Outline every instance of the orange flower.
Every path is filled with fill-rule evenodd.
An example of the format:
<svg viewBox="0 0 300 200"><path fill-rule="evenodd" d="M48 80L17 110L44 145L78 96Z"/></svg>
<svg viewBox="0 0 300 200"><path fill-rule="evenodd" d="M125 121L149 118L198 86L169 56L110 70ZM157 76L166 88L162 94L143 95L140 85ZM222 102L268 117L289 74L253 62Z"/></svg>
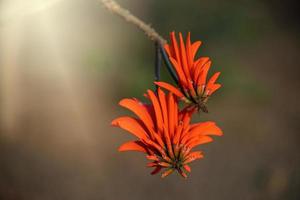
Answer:
<svg viewBox="0 0 300 200"><path fill-rule="evenodd" d="M203 157L202 151L192 151L193 148L199 145L213 141L210 135L222 136L222 131L215 123L210 121L201 123L190 124L191 116L193 111L185 109L180 112L178 106L177 98L170 92L167 96L159 87L156 95L152 90L148 90L145 96L152 102L149 104L144 104L135 98L131 99L126 98L120 101L119 104L135 113L138 118L126 116L118 118L112 121L112 126L117 126L129 132L135 136L137 140L127 142L119 147L119 151L137 151L145 153L148 160L151 161L146 165L149 167L155 167L151 174L155 174L163 169L167 169L160 176L165 177L177 170L180 175L187 178L187 172L190 172L191 170L188 164L195 160Z"/></svg>
<svg viewBox="0 0 300 200"><path fill-rule="evenodd" d="M190 37L190 33L188 33L185 44L181 33L179 33L179 46L176 39L175 32L171 32L170 35L171 43L164 46L165 51L166 51L173 66L176 72L178 79L178 84L179 88L173 86L173 85L163 82L155 82L155 84L172 92L181 99L190 105L197 108L203 110L201 111L207 112L207 109L205 105L208 99L215 91L222 86L219 84L215 83L220 74L220 72L215 73L208 81L206 80L209 69L211 66L211 60L207 57L201 57L195 60L195 56L197 51L201 44L201 41L197 41L191 44Z"/></svg>

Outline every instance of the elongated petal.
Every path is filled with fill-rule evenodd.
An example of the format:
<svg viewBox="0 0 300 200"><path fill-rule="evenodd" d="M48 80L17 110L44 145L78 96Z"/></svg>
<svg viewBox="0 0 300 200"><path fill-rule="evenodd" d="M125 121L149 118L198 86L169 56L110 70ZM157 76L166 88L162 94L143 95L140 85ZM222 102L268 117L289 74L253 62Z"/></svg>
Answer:
<svg viewBox="0 0 300 200"><path fill-rule="evenodd" d="M207 90L207 94L210 95L212 94L221 87L221 84L215 84L211 85L209 88L205 89Z"/></svg>
<svg viewBox="0 0 300 200"><path fill-rule="evenodd" d="M169 129L168 125L169 127L168 120L169 122L168 115L168 111L167 100L165 95L162 90L158 90L158 94L162 110L164 121L164 135L165 141L167 145L168 152L171 157L173 157L174 154L173 153L171 141L170 136Z"/></svg>
<svg viewBox="0 0 300 200"><path fill-rule="evenodd" d="M187 157L186 158L183 163L186 164L187 164L197 159L203 158L203 155L201 151L197 151L189 153Z"/></svg>
<svg viewBox="0 0 300 200"><path fill-rule="evenodd" d="M149 130L149 131L154 128L154 125L150 115L148 112L146 107L140 102L135 99L127 99L127 98L120 101L119 104L120 105L130 110L134 113L142 120L145 125Z"/></svg>
<svg viewBox="0 0 300 200"><path fill-rule="evenodd" d="M130 141L128 142L127 142L121 145L118 150L122 152L123 151L136 151L140 152L147 153L146 147L145 146L142 142L138 141Z"/></svg>
<svg viewBox="0 0 300 200"><path fill-rule="evenodd" d="M175 113L178 112L174 110L174 104L175 104L174 100L174 96L170 93L169 92L168 99L168 115L169 127L169 131L171 140L173 140L173 138L175 134Z"/></svg>
<svg viewBox="0 0 300 200"><path fill-rule="evenodd" d="M167 170L160 176L163 178L164 178L171 174L174 170L175 169L171 168Z"/></svg>
<svg viewBox="0 0 300 200"><path fill-rule="evenodd" d="M178 61L171 57L169 57L170 61L175 69L179 79L182 85L183 84L185 86L187 86L187 83L188 79L182 67L178 62Z"/></svg>
<svg viewBox="0 0 300 200"><path fill-rule="evenodd" d="M193 43L191 49L192 49L191 52L191 56L193 60L198 50L202 43L201 41L197 41Z"/></svg>
<svg viewBox="0 0 300 200"><path fill-rule="evenodd" d="M180 43L180 47L181 61L182 67L185 74L185 76L187 80L191 80L190 71L189 67L188 66L187 57L185 48L185 44L184 44L182 35L183 34L179 33Z"/></svg>
<svg viewBox="0 0 300 200"><path fill-rule="evenodd" d="M190 41L190 32L188 32L186 40L186 50L187 58L189 69L190 70L192 69L193 65L193 60L194 58L192 56L191 39Z"/></svg>
<svg viewBox="0 0 300 200"><path fill-rule="evenodd" d="M181 169L178 169L179 174L184 178L187 178L187 174L180 168Z"/></svg>
<svg viewBox="0 0 300 200"><path fill-rule="evenodd" d="M184 97L184 96L180 90L174 86L168 83L164 82L154 82L154 83L162 88L163 88L171 92L176 96L180 98Z"/></svg>
<svg viewBox="0 0 300 200"><path fill-rule="evenodd" d="M169 167L172 167L170 163L164 162L158 162L158 166L159 165L163 167L167 167L165 168Z"/></svg>
<svg viewBox="0 0 300 200"><path fill-rule="evenodd" d="M156 96L153 91L149 90L148 89L148 94L154 108L156 119L156 123L158 131L161 132L163 131L163 120L162 113L161 109L160 104Z"/></svg>
<svg viewBox="0 0 300 200"><path fill-rule="evenodd" d="M172 48L173 46L173 51L175 55L175 59L176 59L179 65L181 65L181 63L179 49L176 38L175 32L174 31L170 33L171 43Z"/></svg>
<svg viewBox="0 0 300 200"><path fill-rule="evenodd" d="M159 161L159 158L155 155L148 155L145 157L149 160L155 161Z"/></svg>
<svg viewBox="0 0 300 200"><path fill-rule="evenodd" d="M182 167L188 172L191 172L191 169L187 164Z"/></svg>
<svg viewBox="0 0 300 200"><path fill-rule="evenodd" d="M207 61L209 62L205 63L205 65L204 65L202 70L197 81L197 84L198 86L205 85L208 72L211 65L211 61Z"/></svg>
<svg viewBox="0 0 300 200"><path fill-rule="evenodd" d="M149 162L149 164L148 162L146 166L149 167L154 167L158 166L157 162Z"/></svg>
<svg viewBox="0 0 300 200"><path fill-rule="evenodd" d="M193 71L193 80L196 84L197 82L197 81L199 78L201 71L203 68L204 64L205 64L209 61L209 57L203 57L199 58L199 59L195 61Z"/></svg>
<svg viewBox="0 0 300 200"><path fill-rule="evenodd" d="M222 130L214 123L216 122L207 121L209 122L202 122L195 124L194 123L191 127L190 134L189 132L190 137L204 135L211 135L222 136L223 134Z"/></svg>
<svg viewBox="0 0 300 200"><path fill-rule="evenodd" d="M187 146L192 149L193 148L196 146L207 143L211 142L214 140L211 137L207 136L202 136L195 138L187 141L186 147Z"/></svg>
<svg viewBox="0 0 300 200"><path fill-rule="evenodd" d="M146 139L142 141L146 143L145 144L149 145L150 146L156 150L157 151L163 156L165 155L165 152L163 148L158 144L152 140L148 139Z"/></svg>
<svg viewBox="0 0 300 200"><path fill-rule="evenodd" d="M120 117L114 120L113 120L111 124L114 126L117 126L131 133L137 137L139 138L143 138L143 139L148 137L148 135L144 129L141 124L141 122L134 118L125 116L126 117Z"/></svg>
<svg viewBox="0 0 300 200"><path fill-rule="evenodd" d="M209 80L207 84L208 87L213 84L214 84L218 77L219 77L220 73L221 72L218 72L214 74Z"/></svg>
<svg viewBox="0 0 300 200"><path fill-rule="evenodd" d="M179 124L177 127L173 140L174 145L175 144L178 144L179 142L180 137L181 137L183 126L183 124Z"/></svg>

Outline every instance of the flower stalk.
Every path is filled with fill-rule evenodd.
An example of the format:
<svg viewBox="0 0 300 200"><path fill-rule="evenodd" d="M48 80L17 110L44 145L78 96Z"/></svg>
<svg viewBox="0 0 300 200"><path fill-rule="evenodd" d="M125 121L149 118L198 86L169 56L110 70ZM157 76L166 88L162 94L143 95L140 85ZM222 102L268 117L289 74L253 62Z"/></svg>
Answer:
<svg viewBox="0 0 300 200"><path fill-rule="evenodd" d="M129 23L133 24L143 31L151 40L160 42L161 44L165 44L166 42L166 40L156 32L154 28L153 28L148 24L147 24L143 21L134 15L128 10L119 5L118 3L113 0L100 0L100 1L104 7L114 14L122 18Z"/></svg>

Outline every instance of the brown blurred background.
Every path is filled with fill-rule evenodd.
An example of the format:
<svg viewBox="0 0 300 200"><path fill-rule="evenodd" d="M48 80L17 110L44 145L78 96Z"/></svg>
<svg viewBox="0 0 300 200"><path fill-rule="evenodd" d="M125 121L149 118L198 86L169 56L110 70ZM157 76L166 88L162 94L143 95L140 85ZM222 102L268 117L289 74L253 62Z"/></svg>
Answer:
<svg viewBox="0 0 300 200"><path fill-rule="evenodd" d="M123 0L118 2L152 25L167 39L169 31L192 32L192 40L203 40L199 55L210 56L213 61L212 73L217 70L223 72L219 81L223 86L209 102L210 113L194 120L215 120L226 134L209 145L202 145L206 158L192 164L192 173L187 181L175 174L163 180L158 176L149 176L150 170L145 167L146 159L139 153L117 153L118 145L133 138L124 131L110 127L110 122L114 117L130 113L116 105L121 98L134 96L140 98L146 89L153 86L154 45L140 30L106 11L97 0L0 0L0 200L39 200L158 199L199 199L212 200L269 199L273 200L289 199L300 200L299 111L300 68L299 55L299 8L296 1L239 0L184 1L166 0ZM164 67L162 74L163 80L171 80Z"/></svg>

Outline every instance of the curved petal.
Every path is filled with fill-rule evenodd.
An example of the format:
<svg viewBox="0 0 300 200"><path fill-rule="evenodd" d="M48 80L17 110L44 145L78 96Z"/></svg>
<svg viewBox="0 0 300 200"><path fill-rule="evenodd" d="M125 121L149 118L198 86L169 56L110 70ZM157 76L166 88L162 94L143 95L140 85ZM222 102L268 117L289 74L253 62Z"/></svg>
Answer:
<svg viewBox="0 0 300 200"><path fill-rule="evenodd" d="M193 59L195 58L192 58L192 54L191 43L190 36L190 32L188 32L186 39L186 48L187 60L189 68L189 70L191 70L193 66Z"/></svg>
<svg viewBox="0 0 300 200"><path fill-rule="evenodd" d="M187 142L186 146L187 146L192 149L192 148L201 144L203 144L208 143L213 141L213 139L211 137L207 136L199 136L197 137L192 139Z"/></svg>
<svg viewBox="0 0 300 200"><path fill-rule="evenodd" d="M200 151L194 151L196 152L192 152L187 155L186 158L183 163L185 165L197 159L203 158L204 157L202 152Z"/></svg>
<svg viewBox="0 0 300 200"><path fill-rule="evenodd" d="M175 33L174 31L170 33L171 45L173 47L173 51L175 56L175 58L179 65L181 65L180 55L178 46Z"/></svg>
<svg viewBox="0 0 300 200"><path fill-rule="evenodd" d="M191 129L189 133L190 137L198 136L203 135L211 135L222 136L223 134L222 130L217 126L215 122L209 121L205 122L201 122L196 124L191 125Z"/></svg>
<svg viewBox="0 0 300 200"><path fill-rule="evenodd" d="M191 47L191 57L193 60L198 50L202 43L201 41L197 41L193 43Z"/></svg>
<svg viewBox="0 0 300 200"><path fill-rule="evenodd" d="M173 155L172 146L170 137L169 128L168 110L168 105L165 93L161 90L158 90L158 94L162 110L164 121L164 136L168 151L171 157ZM171 93L168 94L171 95Z"/></svg>
<svg viewBox="0 0 300 200"><path fill-rule="evenodd" d="M208 88L210 85L213 85L219 76L221 72L218 72L214 74L209 80L207 84Z"/></svg>
<svg viewBox="0 0 300 200"><path fill-rule="evenodd" d="M156 118L156 123L158 131L158 132L162 132L163 130L163 122L164 122L163 120L162 113L161 109L160 104L157 97L156 96L153 91L149 90L148 89L148 94L153 106Z"/></svg>
<svg viewBox="0 0 300 200"><path fill-rule="evenodd" d="M183 40L182 33L179 33L180 45L181 62L185 75L187 80L191 80L190 71L187 60L187 56L185 48L185 45Z"/></svg>
<svg viewBox="0 0 300 200"><path fill-rule="evenodd" d="M211 66L211 61L207 61L209 62L205 63L202 69L200 74L199 75L197 82L198 87L199 86L204 85L206 84L206 80L209 69Z"/></svg>
<svg viewBox="0 0 300 200"><path fill-rule="evenodd" d="M207 93L207 95L211 95L212 94L221 87L221 84L213 84L213 85L206 89Z"/></svg>
<svg viewBox="0 0 300 200"><path fill-rule="evenodd" d="M177 88L174 86L168 83L164 82L154 82L154 83L162 88L163 88L171 92L176 96L180 98L184 97L183 93Z"/></svg>
<svg viewBox="0 0 300 200"><path fill-rule="evenodd" d="M173 95L170 93L169 92L168 99L168 115L169 131L171 139L172 141L175 134L175 123L176 125L175 120L176 110L174 110L174 104L176 103L174 99L174 95Z"/></svg>
<svg viewBox="0 0 300 200"><path fill-rule="evenodd" d="M169 57L170 61L175 69L177 73L179 79L181 83L185 85L186 87L187 83L187 79L188 80L186 75L185 72L184 72L182 67L181 64L179 64L177 60L172 57Z"/></svg>
<svg viewBox="0 0 300 200"><path fill-rule="evenodd" d="M145 125L149 130L149 131L153 130L154 126L151 116L148 112L147 109L142 103L135 99L131 99L125 98L127 99L123 99L119 102L119 106L120 105L130 110L134 113L142 120Z"/></svg>
<svg viewBox="0 0 300 200"><path fill-rule="evenodd" d="M205 64L211 59L208 57L203 57L199 58L199 59L195 61L193 71L193 80L196 84L197 82L198 78L199 80L199 76L201 72L201 71L203 68L204 64Z"/></svg>
<svg viewBox="0 0 300 200"><path fill-rule="evenodd" d="M140 139L140 138L144 139L148 137L148 136L147 132L146 132L141 124L140 124L141 122L134 118L126 116L122 117L121 117L114 119L111 123L111 125L120 127L121 128L131 133Z"/></svg>
<svg viewBox="0 0 300 200"><path fill-rule="evenodd" d="M126 151L136 151L140 152L147 153L146 146L140 141L130 141L128 142L127 142L121 145L118 150L121 152Z"/></svg>
<svg viewBox="0 0 300 200"><path fill-rule="evenodd" d="M191 171L190 165L189 167L187 164L182 167L186 170L186 171L190 173Z"/></svg>

